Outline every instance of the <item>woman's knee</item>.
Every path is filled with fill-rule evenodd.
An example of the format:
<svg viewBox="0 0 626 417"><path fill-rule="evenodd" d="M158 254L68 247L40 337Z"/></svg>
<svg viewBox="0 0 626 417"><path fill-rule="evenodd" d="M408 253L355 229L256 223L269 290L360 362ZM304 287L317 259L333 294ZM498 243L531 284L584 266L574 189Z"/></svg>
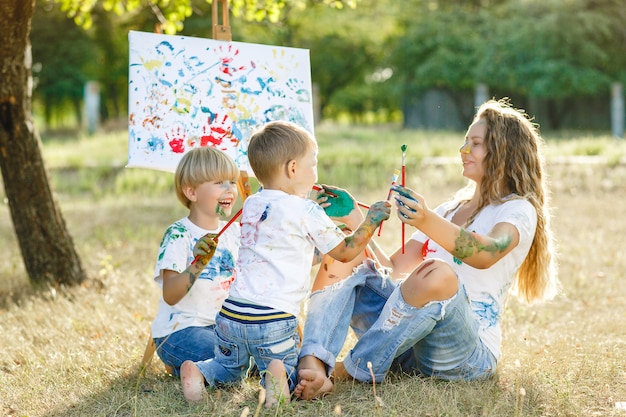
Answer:
<svg viewBox="0 0 626 417"><path fill-rule="evenodd" d="M420 264L407 278L401 285L401 292L406 302L416 307L422 307L432 301L442 301L450 298L454 296L458 290L458 279L455 272L451 266L444 261L436 259L430 259Z"/></svg>

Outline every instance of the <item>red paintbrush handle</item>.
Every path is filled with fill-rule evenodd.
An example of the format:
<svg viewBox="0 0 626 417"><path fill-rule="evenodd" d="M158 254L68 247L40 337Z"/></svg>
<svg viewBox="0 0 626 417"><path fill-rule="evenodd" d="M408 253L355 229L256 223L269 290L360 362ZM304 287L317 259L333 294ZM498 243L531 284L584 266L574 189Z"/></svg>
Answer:
<svg viewBox="0 0 626 417"><path fill-rule="evenodd" d="M218 233L216 236L216 238L217 238L222 235L229 226L239 217L242 213L243 208L241 208L228 222Z"/></svg>
<svg viewBox="0 0 626 417"><path fill-rule="evenodd" d="M215 237L215 239L219 238L236 219L241 215L243 208L241 208L228 222L218 233ZM191 263L191 265L195 264L200 258L202 256L198 255L194 259Z"/></svg>
<svg viewBox="0 0 626 417"><path fill-rule="evenodd" d="M402 239L401 248L401 253L404 254L405 250L405 223L401 223L401 241ZM406 172L406 167L403 163L402 168L402 173L401 184L403 188L405 186Z"/></svg>

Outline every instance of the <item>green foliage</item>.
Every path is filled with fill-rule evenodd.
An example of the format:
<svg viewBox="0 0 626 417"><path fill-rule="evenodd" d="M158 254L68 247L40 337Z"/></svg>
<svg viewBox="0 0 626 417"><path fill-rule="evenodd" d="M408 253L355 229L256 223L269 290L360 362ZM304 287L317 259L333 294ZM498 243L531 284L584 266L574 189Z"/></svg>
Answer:
<svg viewBox="0 0 626 417"><path fill-rule="evenodd" d="M193 14L195 0L102 0L102 6L106 11L113 12L119 15L134 12L144 7L149 7L158 18L162 29L165 33L174 34L182 30L184 20ZM236 17L240 17L248 21L259 21L267 19L272 22L277 22L283 9L288 5L292 6L303 7L307 6L307 1L301 0L276 0L272 1L260 0L232 0L229 4L232 14ZM93 25L91 11L98 6L99 0L52 0L62 5L62 9L79 25L87 29ZM323 4L334 8L355 7L358 0L322 0Z"/></svg>
<svg viewBox="0 0 626 417"><path fill-rule="evenodd" d="M363 120L366 114L382 115L384 121L391 119L394 111L398 109L399 96L394 94L396 83L390 79L393 73L386 62L388 38L396 32L395 20L398 4L390 1L378 1L366 0L360 2L356 10L346 10L338 13L326 8L317 8L316 16L311 16L308 11L293 19L301 24L296 25L301 46L311 50L312 80L318 88L320 97L318 101L323 117L335 119L342 113L350 114L352 119L356 121Z"/></svg>
<svg viewBox="0 0 626 417"><path fill-rule="evenodd" d="M400 96L395 84L389 80L379 81L374 81L370 79L361 84L354 82L344 88L339 90L332 96L328 105L323 114L324 118L326 118L336 121L340 120L340 116L344 114L348 114L352 123L383 123L396 122L401 119L398 117Z"/></svg>
<svg viewBox="0 0 626 417"><path fill-rule="evenodd" d="M79 28L60 11L58 7L50 3L43 3L36 7L32 22L31 38L34 76L35 80L34 99L40 101L44 107L44 116L46 124L50 126L54 121L62 118L62 114L69 108L80 122L81 112L80 105L83 95L83 87L86 81L95 76L94 66L90 65L96 58L96 53L87 34Z"/></svg>
<svg viewBox="0 0 626 417"><path fill-rule="evenodd" d="M413 94L433 87L463 90L473 87L481 75L476 73L478 62L486 49L480 37L480 31L484 17L481 13L472 13L460 7L452 10L435 9L431 11L423 8L414 14L410 13L400 18L407 31L396 39L391 60L403 82L406 94Z"/></svg>
<svg viewBox="0 0 626 417"><path fill-rule="evenodd" d="M347 115L353 120L367 121L366 115L377 115L373 120L391 119L401 106L414 105L427 91L435 90L449 94L458 105L458 111L465 119L472 106L463 102L478 84L485 84L490 91L521 98L541 99L553 128L559 128L571 98L606 95L610 82L619 81L626 83L626 57L624 53L626 9L622 0L508 0L496 2L489 0L406 0L402 2L386 0L230 0L231 29L236 41L281 45L310 49L312 78L320 93L316 102L325 117L338 119ZM125 99L126 59L125 34L128 29L151 31L157 26L166 32L211 37L211 0L47 0L61 4L64 11L85 27L96 27L92 34L99 50L98 68L105 69L99 76L108 97L103 97L107 114L123 114ZM371 83L373 75L391 69L392 76L383 82Z"/></svg>
<svg viewBox="0 0 626 417"><path fill-rule="evenodd" d="M583 2L577 1L566 2L550 0L522 2L511 2L502 12L506 19L502 19L489 38L489 47L481 66L486 80L501 87L536 97L561 98L595 93L606 89L614 76L604 71L605 63L610 59L603 45L609 30L611 17L593 10L588 10Z"/></svg>
<svg viewBox="0 0 626 417"><path fill-rule="evenodd" d="M399 17L405 32L398 37L393 49L392 62L403 79L406 94L412 95L429 88L447 88L458 91L472 88L478 83L485 83L494 90L504 90L530 96L557 99L595 94L606 91L610 82L624 78L626 63L623 47L626 34L623 24L626 13L623 3L615 0L586 1L582 0L510 0L503 2L476 1L472 2L417 1L407 1L407 13Z"/></svg>
<svg viewBox="0 0 626 417"><path fill-rule="evenodd" d="M361 39L347 39L336 34L331 34L315 40L309 45L312 51L311 60L311 69L318 87L321 98L320 106L323 112L327 102L333 94L356 80L363 82L365 72L373 58L368 52L366 43ZM348 55L352 59L345 59Z"/></svg>
<svg viewBox="0 0 626 417"><path fill-rule="evenodd" d="M98 58L95 62L97 78L101 86L101 119L105 121L110 118L126 117L128 98L128 46L127 31L122 29L126 26L124 20L107 12L104 8L96 7L92 13L94 23L90 34L98 52Z"/></svg>

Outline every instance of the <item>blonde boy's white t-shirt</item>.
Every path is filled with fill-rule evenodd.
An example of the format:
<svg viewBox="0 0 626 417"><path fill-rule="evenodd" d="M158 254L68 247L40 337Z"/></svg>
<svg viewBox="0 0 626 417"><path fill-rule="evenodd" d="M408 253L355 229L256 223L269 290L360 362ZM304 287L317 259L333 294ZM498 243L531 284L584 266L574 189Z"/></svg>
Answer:
<svg viewBox="0 0 626 417"><path fill-rule="evenodd" d="M230 295L234 298L277 309L297 316L300 312L301 304L307 296L311 287L310 274L315 247L324 254L343 242L345 235L333 222L318 204L310 200L276 190L262 190L247 198L244 204L241 222L241 244L237 266L237 279L232 286Z"/></svg>
<svg viewBox="0 0 626 417"><path fill-rule="evenodd" d="M423 251L427 258L438 258L444 260L453 267L461 283L465 288L471 304L472 311L479 322L479 336L495 357L499 359L502 339L501 322L507 296L512 285L515 274L527 255L534 238L537 222L537 213L531 203L523 199L511 199L499 205L490 205L484 208L467 228L469 231L484 235L488 234L496 224L504 222L509 223L516 227L519 233L519 243L513 250L491 267L487 269L476 269L454 257L439 245L418 230L410 238L422 242L428 242ZM447 202L436 208L435 212L442 217L458 202ZM445 218L449 220L453 217L457 210L450 211Z"/></svg>
<svg viewBox="0 0 626 417"><path fill-rule="evenodd" d="M176 331L192 326L203 327L215 324L215 318L228 294L230 286L235 279L235 267L238 254L240 237L240 225L235 222L220 236L216 252L210 261L200 274L188 293L176 304L171 306L164 301L162 295L159 301L158 312L152 324L152 337L164 337ZM221 220L217 230L206 230L198 227L186 217L172 224L165 232L160 247L155 267L154 280L162 290L163 283L160 274L163 269L179 272L184 271L194 258L193 249L198 239L208 233L216 233L227 223Z"/></svg>

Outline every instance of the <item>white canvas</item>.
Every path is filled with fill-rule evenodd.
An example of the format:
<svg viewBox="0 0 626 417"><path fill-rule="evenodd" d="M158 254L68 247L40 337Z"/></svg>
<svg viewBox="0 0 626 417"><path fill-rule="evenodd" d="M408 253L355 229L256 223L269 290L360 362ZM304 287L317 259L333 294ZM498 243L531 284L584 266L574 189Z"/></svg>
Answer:
<svg viewBox="0 0 626 417"><path fill-rule="evenodd" d="M253 175L247 160L247 143L253 131L267 122L274 120L287 120L298 124L313 134L313 117L309 52L303 49L149 33L130 31L129 36L129 146L128 167L141 167L173 172L183 154L194 147L212 146L225 151L236 161L240 168Z"/></svg>

